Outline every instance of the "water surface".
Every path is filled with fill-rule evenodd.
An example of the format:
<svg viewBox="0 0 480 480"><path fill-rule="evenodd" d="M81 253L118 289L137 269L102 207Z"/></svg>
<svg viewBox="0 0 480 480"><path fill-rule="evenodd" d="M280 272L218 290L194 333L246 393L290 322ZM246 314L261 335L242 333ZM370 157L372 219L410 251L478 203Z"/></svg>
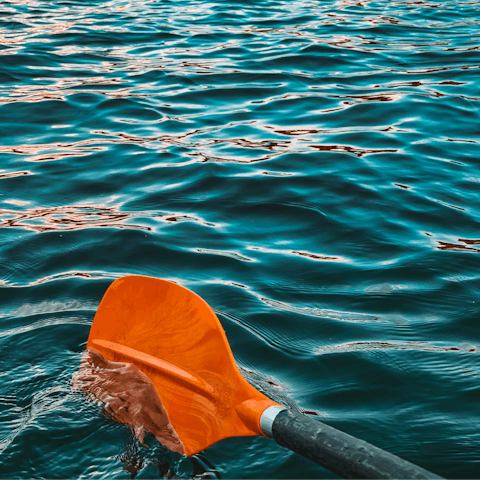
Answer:
<svg viewBox="0 0 480 480"><path fill-rule="evenodd" d="M476 478L480 469L480 335L479 331L480 251L480 84L480 3L476 1L274 1L4 0L0 6L0 410L0 477L13 478L332 478L332 474L265 438L228 439L189 459L168 451L150 435L144 448L129 428L113 421L97 405L72 387L71 381L80 364L91 322L103 293L114 279L130 273L172 279L202 295L220 317L238 363L248 380L274 398L448 478Z"/></svg>

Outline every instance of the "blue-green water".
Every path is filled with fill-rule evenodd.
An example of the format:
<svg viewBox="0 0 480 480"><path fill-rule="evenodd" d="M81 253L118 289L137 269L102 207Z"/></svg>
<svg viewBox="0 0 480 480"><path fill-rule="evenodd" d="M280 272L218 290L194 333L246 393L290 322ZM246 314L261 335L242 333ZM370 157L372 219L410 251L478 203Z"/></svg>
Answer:
<svg viewBox="0 0 480 480"><path fill-rule="evenodd" d="M0 477L11 478L153 478L306 478L333 477L329 472L263 438L231 438L189 459L166 451L152 437L146 450L134 438L129 429L104 416L98 406L71 388L98 303L112 280L126 274L142 274L174 280L202 295L219 315L240 368L252 383L277 399L446 477L471 478L480 477L480 112L480 1L315 1L274 1L5 0L0 3Z"/></svg>

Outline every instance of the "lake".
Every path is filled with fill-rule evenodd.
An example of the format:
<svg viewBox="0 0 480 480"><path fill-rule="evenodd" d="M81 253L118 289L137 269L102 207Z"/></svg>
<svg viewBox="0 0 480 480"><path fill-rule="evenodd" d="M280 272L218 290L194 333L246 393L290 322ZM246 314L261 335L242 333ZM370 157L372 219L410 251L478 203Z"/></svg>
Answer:
<svg viewBox="0 0 480 480"><path fill-rule="evenodd" d="M6 0L0 3L0 441L0 478L335 478L332 473L262 437L227 439L190 458L168 451L150 435L142 447L128 426L112 421L95 402L72 387L98 304L112 280L131 273L172 280L200 294L212 306L226 332L236 360L246 379L273 399L448 478L477 478L480 471L480 55L480 1L256 0L231 1L113 0Z"/></svg>

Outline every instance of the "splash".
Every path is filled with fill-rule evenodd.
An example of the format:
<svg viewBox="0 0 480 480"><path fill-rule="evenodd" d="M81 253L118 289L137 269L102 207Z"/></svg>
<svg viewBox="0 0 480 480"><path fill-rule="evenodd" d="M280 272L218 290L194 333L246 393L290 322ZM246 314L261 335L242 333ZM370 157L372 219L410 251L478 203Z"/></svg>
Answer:
<svg viewBox="0 0 480 480"><path fill-rule="evenodd" d="M79 370L72 376L72 385L77 389L81 390L95 401L103 406L108 415L116 421L131 425L136 437L145 447L144 438L147 431L154 435L158 441L174 452L184 454L184 446L171 424L167 413L150 379L134 365L130 363L112 362L107 360L97 351L91 349L86 351L82 359Z"/></svg>

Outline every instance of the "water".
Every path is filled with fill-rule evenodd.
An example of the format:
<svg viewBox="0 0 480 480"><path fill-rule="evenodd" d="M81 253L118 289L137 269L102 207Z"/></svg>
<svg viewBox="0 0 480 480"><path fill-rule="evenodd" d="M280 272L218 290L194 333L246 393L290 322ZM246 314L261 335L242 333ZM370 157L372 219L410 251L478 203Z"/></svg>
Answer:
<svg viewBox="0 0 480 480"><path fill-rule="evenodd" d="M239 366L250 381L288 404L448 478L479 477L480 335L479 331L480 251L480 135L480 3L476 1L200 1L3 0L0 5L0 293L1 297L0 362L0 477L5 478L160 478L333 478L329 472L263 438L228 439L190 459L167 451L150 436L144 449L127 426L113 422L96 404L71 387L71 379L79 366L92 320L102 295L114 279L126 274L150 275L176 281L202 295L220 316Z"/></svg>

